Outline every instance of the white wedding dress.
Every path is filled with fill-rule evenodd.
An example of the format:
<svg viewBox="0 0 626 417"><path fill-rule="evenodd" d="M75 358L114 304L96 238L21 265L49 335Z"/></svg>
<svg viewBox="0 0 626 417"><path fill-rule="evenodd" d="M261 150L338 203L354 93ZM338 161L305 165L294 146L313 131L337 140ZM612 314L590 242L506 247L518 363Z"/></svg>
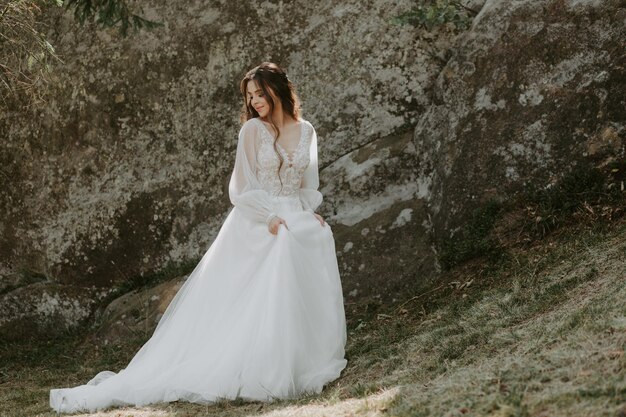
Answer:
<svg viewBox="0 0 626 417"><path fill-rule="evenodd" d="M50 406L58 412L94 411L111 406L142 405L179 400L206 404L221 399L236 399L269 401L320 392L325 384L339 377L348 362L344 357L346 326L342 291L332 230L328 224L322 226L312 213L323 202L319 187L316 131L308 121L300 120L301 134L297 148L289 155L284 148L277 145L285 160L281 169L282 188L277 173L279 161L273 146L273 137L260 119L250 119L240 129L235 165L229 184L229 197L234 206L226 218L215 240L167 307L152 336L135 355L125 368L118 372L102 371L84 385L50 390ZM273 214L286 220L287 228L281 224L276 235L270 233L267 226Z"/></svg>

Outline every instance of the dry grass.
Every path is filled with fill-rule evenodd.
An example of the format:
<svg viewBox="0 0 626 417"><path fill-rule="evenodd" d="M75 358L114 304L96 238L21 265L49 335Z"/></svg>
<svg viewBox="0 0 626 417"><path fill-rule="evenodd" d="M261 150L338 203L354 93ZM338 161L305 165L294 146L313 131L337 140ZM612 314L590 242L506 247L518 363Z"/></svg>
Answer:
<svg viewBox="0 0 626 417"><path fill-rule="evenodd" d="M51 80L51 63L62 61L56 54L53 47L42 34L43 30L40 17L46 8L55 2L47 0L17 0L0 2L0 56L0 108L5 110L13 100L21 100L24 107L34 104L40 104L44 103L45 88L41 88Z"/></svg>
<svg viewBox="0 0 626 417"><path fill-rule="evenodd" d="M512 251L496 265L476 264L455 271L445 279L457 282L450 291L433 293L399 308L395 306L374 318L358 320L351 316L347 352L349 363L341 378L329 385L321 395L269 404L225 401L210 406L180 402L140 408L118 408L93 414L99 416L432 416L478 416L501 417L526 416L617 416L626 404L626 221L605 230L580 227L549 239L530 249ZM80 339L70 338L38 346L0 346L0 416L53 416L48 407L48 390L52 387L82 384L100 370L122 368L142 340L133 341L127 347L93 350Z"/></svg>

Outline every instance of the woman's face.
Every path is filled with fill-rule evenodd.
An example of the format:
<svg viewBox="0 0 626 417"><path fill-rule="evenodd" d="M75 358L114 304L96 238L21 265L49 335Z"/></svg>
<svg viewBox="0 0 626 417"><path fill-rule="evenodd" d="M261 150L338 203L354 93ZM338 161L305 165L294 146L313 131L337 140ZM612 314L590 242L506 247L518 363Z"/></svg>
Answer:
<svg viewBox="0 0 626 417"><path fill-rule="evenodd" d="M259 114L261 118L265 118L270 112L270 107L268 102L262 90L255 80L250 80L247 84L247 94L248 102Z"/></svg>

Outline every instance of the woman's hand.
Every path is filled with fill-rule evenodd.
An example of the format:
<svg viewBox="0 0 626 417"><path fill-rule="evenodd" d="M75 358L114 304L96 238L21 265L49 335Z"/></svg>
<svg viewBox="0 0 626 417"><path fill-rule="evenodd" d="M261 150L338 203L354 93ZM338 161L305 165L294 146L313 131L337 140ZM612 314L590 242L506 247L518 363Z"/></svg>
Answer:
<svg viewBox="0 0 626 417"><path fill-rule="evenodd" d="M269 232L275 235L276 235L280 224L283 224L288 228L286 223L285 220L278 216L274 216L276 217L273 217L268 226Z"/></svg>
<svg viewBox="0 0 626 417"><path fill-rule="evenodd" d="M313 212L312 214L316 217L322 226L326 225L325 224L325 222L323 218L318 214Z"/></svg>

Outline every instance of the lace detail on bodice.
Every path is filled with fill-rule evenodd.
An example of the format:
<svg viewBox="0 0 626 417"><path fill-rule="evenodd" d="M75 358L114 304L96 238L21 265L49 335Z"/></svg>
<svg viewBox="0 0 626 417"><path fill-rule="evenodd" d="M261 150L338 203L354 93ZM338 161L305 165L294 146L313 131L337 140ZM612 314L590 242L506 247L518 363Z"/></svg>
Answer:
<svg viewBox="0 0 626 417"><path fill-rule="evenodd" d="M256 174L259 181L263 187L270 195L281 196L298 195L302 179L303 174L310 162L310 156L309 152L310 146L311 136L308 123L305 121L301 122L301 133L299 142L292 155L290 155L278 144L276 145L284 160L280 173L280 181L277 172L280 160L273 146L274 138L262 121L255 119L260 126L261 143L257 152L257 170Z"/></svg>

